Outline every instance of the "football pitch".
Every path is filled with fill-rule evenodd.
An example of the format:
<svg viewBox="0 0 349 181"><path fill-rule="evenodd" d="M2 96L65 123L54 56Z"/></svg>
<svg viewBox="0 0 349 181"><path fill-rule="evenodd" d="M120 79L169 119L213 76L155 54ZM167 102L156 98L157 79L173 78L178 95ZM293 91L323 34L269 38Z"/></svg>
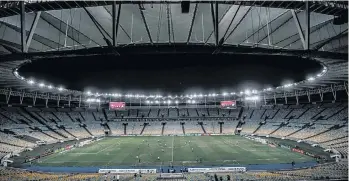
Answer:
<svg viewBox="0 0 349 181"><path fill-rule="evenodd" d="M276 148L253 141L240 136L144 136L140 137L109 137L85 146L61 153L56 153L52 155L42 158L35 164L41 166L60 166L93 167L128 166L167 166L171 165L178 166L213 166L247 164L265 164L278 163L305 162L314 160L311 157L277 147Z"/></svg>

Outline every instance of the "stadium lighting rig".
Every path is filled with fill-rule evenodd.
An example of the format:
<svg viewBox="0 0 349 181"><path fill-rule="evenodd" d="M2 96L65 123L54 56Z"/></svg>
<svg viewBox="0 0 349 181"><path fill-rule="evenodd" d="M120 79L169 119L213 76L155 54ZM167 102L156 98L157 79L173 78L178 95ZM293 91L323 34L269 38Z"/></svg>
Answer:
<svg viewBox="0 0 349 181"><path fill-rule="evenodd" d="M312 82L321 77L327 73L328 69L327 67L323 66L322 70L314 76L312 76L304 80L299 82L286 84L281 86L273 87L275 88L269 87L264 89L260 91L255 89L251 91L250 89L245 90L237 93L233 92L227 93L229 92L224 92L219 94L215 93L204 94L200 93L195 93L188 95L187 93L186 95L174 96L172 95L164 96L157 94L146 95L142 94L131 94L109 93L93 93L90 91L84 92L85 95L98 97L101 96L107 97L108 96L117 97L134 98L138 99L141 98L146 98L163 99L161 100L168 99L173 99L171 100L177 99L179 96L181 99L188 98L192 99L192 98L215 97L221 96L223 97L231 95L235 95L237 94L240 96L246 95L247 96L255 95L261 92L272 91L275 89L286 88L290 88L306 82ZM65 91L69 91L80 92L73 90L65 89L62 87L56 87L51 84L46 85L42 82L38 83L33 79L27 79L23 77L19 74L18 69L14 69L13 73L17 78L24 81L33 86L38 86L38 88L45 88L58 90L60 92ZM195 103L195 101L191 101L190 103ZM160 104L158 103L154 102L157 104ZM166 102L165 104L169 104Z"/></svg>
<svg viewBox="0 0 349 181"><path fill-rule="evenodd" d="M248 101L258 101L260 99L259 96L251 96L249 97L245 97L245 100Z"/></svg>
<svg viewBox="0 0 349 181"><path fill-rule="evenodd" d="M86 100L86 102L91 103L100 103L101 102L100 99L99 99L90 98Z"/></svg>
<svg viewBox="0 0 349 181"><path fill-rule="evenodd" d="M28 80L28 84L34 85L33 84L36 82L33 80Z"/></svg>

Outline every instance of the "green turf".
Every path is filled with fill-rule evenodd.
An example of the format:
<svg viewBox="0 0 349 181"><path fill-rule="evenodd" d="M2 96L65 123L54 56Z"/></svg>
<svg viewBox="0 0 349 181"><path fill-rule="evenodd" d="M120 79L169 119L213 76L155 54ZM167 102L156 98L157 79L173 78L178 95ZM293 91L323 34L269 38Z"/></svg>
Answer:
<svg viewBox="0 0 349 181"><path fill-rule="evenodd" d="M278 147L274 148L239 136L188 136L184 137L176 136L163 136L159 137L122 137L106 138L86 146L62 153L57 153L41 159L35 164L43 166L127 166L149 166L170 165L172 161L174 165L183 165L187 166L200 165L213 165L244 164L263 164L276 163L305 162L313 159L307 156L284 149ZM196 160L199 158L203 159L201 163ZM140 163L136 157L140 157ZM160 160L156 159L160 156Z"/></svg>

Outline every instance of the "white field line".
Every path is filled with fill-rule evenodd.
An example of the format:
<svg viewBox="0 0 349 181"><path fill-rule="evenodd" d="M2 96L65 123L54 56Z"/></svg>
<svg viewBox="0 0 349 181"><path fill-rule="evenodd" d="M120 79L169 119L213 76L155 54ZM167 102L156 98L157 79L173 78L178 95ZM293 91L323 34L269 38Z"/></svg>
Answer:
<svg viewBox="0 0 349 181"><path fill-rule="evenodd" d="M172 142L172 162L173 164L174 156L174 137L176 136L171 136L173 137Z"/></svg>
<svg viewBox="0 0 349 181"><path fill-rule="evenodd" d="M109 148L113 147L119 143L117 143L112 145L111 145L95 153L97 154L104 151L105 150Z"/></svg>

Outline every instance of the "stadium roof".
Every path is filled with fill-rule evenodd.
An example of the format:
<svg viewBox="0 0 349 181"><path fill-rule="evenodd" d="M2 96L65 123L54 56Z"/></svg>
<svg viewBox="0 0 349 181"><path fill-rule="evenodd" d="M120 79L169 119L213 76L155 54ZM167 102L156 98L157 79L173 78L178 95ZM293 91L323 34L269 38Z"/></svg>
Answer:
<svg viewBox="0 0 349 181"><path fill-rule="evenodd" d="M116 48L108 49L115 54L139 53L147 51L192 51L188 47L196 48L214 53L226 53L263 54L310 57L322 63L324 67L324 72L314 80L305 80L305 82L287 87L289 91L320 87L347 81L348 77L348 66L347 55L348 43L348 23L341 20L347 18L348 8L347 2L337 2L316 1L312 2L286 1L223 1L219 2L199 1L191 1L188 13L183 12L181 1L171 2L150 2L122 1L117 2L99 1L68 1L64 2L48 1L44 2L32 1L26 1L23 5L25 13L23 21L21 21L21 2L0 2L0 50L1 58L0 69L0 86L33 91L61 93L57 90L42 89L37 86L32 86L15 75L15 69L24 63L36 59L63 56L87 56L93 54L100 54L105 47L110 47L115 43ZM21 23L25 23L25 32L22 37ZM22 47L21 37L26 41ZM306 10L307 5L309 9L309 17ZM21 55L22 49L27 53ZM74 91L77 95L83 92ZM309 31L309 42L307 37Z"/></svg>

